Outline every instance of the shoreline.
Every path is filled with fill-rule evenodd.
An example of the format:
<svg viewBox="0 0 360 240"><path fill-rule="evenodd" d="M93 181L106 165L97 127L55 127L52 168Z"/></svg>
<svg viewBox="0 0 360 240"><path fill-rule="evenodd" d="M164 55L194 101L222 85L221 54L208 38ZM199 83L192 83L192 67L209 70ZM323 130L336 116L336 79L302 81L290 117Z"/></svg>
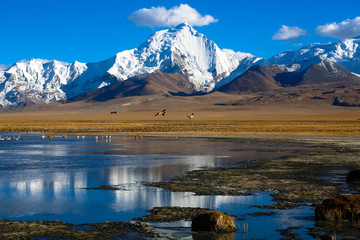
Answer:
<svg viewBox="0 0 360 240"><path fill-rule="evenodd" d="M164 188L173 191L189 191L201 195L239 195L253 191L264 191L268 190L277 191L273 195L276 204L260 207L270 209L288 209L304 205L309 206L320 202L327 197L333 196L344 191L341 185L321 179L321 177L331 177L326 174L337 169L349 169L360 167L360 163L356 162L355 158L358 158L360 150L360 137L336 137L330 136L326 137L308 136L299 137L285 136L224 136L172 135L143 135L143 137L186 137L243 139L251 141L262 142L281 145L283 143L305 143L312 147L319 148L318 152L306 154L306 149L293 156L282 159L251 161L242 166L234 168L213 168L192 171L166 182L149 184L152 186ZM67 237L71 236L77 239L89 239L96 231L89 231L81 226L94 226L90 224L75 225L67 223L48 221L14 221L0 220L4 230L8 227L18 227L13 229L8 228L10 232L28 230L30 226L35 228L34 233L40 236L62 236ZM103 234L116 234L110 236L118 236L120 229L122 234L128 234L128 230L140 235L145 234L149 237L160 236L164 239L171 239L171 237L158 232L152 225L128 222L122 223L107 222L94 225ZM226 183L225 188L214 188L220 185ZM356 187L350 190L359 192L360 187ZM165 223L173 219L162 218ZM40 229L48 229L44 232L39 232ZM321 232L322 228L316 231Z"/></svg>

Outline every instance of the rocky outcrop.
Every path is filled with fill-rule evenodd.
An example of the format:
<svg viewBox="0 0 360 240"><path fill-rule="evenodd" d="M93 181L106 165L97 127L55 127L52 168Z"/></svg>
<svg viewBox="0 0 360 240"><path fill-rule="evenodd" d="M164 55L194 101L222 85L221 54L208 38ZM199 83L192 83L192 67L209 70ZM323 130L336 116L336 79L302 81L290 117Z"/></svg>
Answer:
<svg viewBox="0 0 360 240"><path fill-rule="evenodd" d="M320 221L343 221L360 222L360 195L339 195L339 196L331 198L324 200L322 204L318 205L315 210L315 220Z"/></svg>
<svg viewBox="0 0 360 240"><path fill-rule="evenodd" d="M193 231L203 231L222 232L231 232L236 231L236 228L233 217L230 216L226 214L216 211L211 211L213 212L209 212L198 215L194 218L193 218L191 227Z"/></svg>

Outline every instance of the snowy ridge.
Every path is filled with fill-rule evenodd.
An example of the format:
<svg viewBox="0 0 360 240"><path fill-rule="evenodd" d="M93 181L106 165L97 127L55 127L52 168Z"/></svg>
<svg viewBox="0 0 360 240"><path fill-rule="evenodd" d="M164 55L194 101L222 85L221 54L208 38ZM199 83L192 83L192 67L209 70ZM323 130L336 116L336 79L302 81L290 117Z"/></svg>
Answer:
<svg viewBox="0 0 360 240"><path fill-rule="evenodd" d="M358 77L360 77L360 74L354 73L353 72L351 73Z"/></svg>
<svg viewBox="0 0 360 240"><path fill-rule="evenodd" d="M243 73L255 64L260 64L264 60L261 58L255 57L255 56L249 53L237 52L232 51L234 50L226 49L221 50L233 56L239 61L239 64L237 68L228 76L221 81L217 82L216 87L214 88L218 88L230 82Z"/></svg>
<svg viewBox="0 0 360 240"><path fill-rule="evenodd" d="M187 24L183 23L173 28L156 32L137 48L120 52L114 56L104 61L96 63L81 63L76 61L71 64L52 60L33 59L16 63L6 70L0 70L0 106L4 107L15 106L21 103L48 103L66 98L70 98L89 91L106 86L118 81L124 81L131 77L147 73L152 73L158 71L169 73L179 72L184 74L194 86L195 90L208 92L214 89L215 85L228 77L234 70L237 76L243 72L259 59L250 54L231 51L232 50L222 50L213 42Z"/></svg>
<svg viewBox="0 0 360 240"><path fill-rule="evenodd" d="M38 59L33 59L26 61L21 61L14 64L5 71L0 72L0 105L5 107L18 104L22 102L27 103L51 103L49 102L60 100L66 97L65 93L61 88L62 86L67 84L69 80L83 73L86 68L85 64L83 64L76 62L70 64L53 60L53 61Z"/></svg>
<svg viewBox="0 0 360 240"><path fill-rule="evenodd" d="M341 41L333 43L327 43L319 44L321 43L312 44L298 50L292 51L287 51L265 60L262 64L267 65L275 64L288 66L290 68L295 63L306 63L311 65L312 61L317 62L317 57L321 57L326 58L334 62L352 72L360 74L360 39L355 38L353 39L348 39ZM304 69L304 66L298 66L292 70Z"/></svg>

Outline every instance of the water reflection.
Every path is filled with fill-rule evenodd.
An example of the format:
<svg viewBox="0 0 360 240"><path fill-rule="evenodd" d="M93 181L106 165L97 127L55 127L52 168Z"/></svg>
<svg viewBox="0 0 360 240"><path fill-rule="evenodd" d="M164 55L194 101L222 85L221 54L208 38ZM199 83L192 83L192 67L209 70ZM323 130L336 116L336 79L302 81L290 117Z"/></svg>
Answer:
<svg viewBox="0 0 360 240"><path fill-rule="evenodd" d="M213 139L188 139L150 138L137 141L131 138L112 138L112 142L93 138L79 139L70 136L66 139L60 138L53 140L43 139L39 136L24 136L19 141L13 142L7 141L0 144L0 219L35 220L39 219L56 220L78 223L114 221L128 221L136 217L143 216L150 208L164 206L199 207L221 210L240 217L257 210L249 209L249 205L262 205L271 204L271 198L270 193L261 193L250 196L198 196L188 192L173 192L151 187L146 187L141 183L167 180L173 177L195 169L230 166L245 160L267 159L289 155L297 146L283 146L288 151L278 151L278 146L249 144L239 140ZM281 213L275 218L262 219L271 226L285 226L287 221L300 213L289 212ZM83 188L98 187L102 185L117 186L120 190L113 191L105 190L87 190ZM260 225L254 217L247 217L250 226ZM273 236L279 237L279 233L273 232ZM304 221L299 220L299 224Z"/></svg>
<svg viewBox="0 0 360 240"><path fill-rule="evenodd" d="M31 179L25 180L17 180L13 179L8 185L3 184L1 188L1 193L7 197L0 204L1 213L6 218L11 217L29 219L35 214L41 214L58 213L58 209L60 205L67 205L67 211L77 211L80 203L84 203L83 210L86 211L91 210L94 201L104 207L103 212L103 216L107 216L113 220L126 221L131 219L113 213L130 212L139 209L143 211L159 206L205 207L204 208L216 209L223 204L261 204L270 203L270 197L262 194L255 197L207 196L196 196L192 193L184 192L171 192L156 188L142 186L142 182L147 181L158 181L173 176L174 173L183 172L192 169L196 164L195 165L150 167L149 168L133 167L115 167L96 169L80 170L65 172L56 172L45 174L38 174ZM14 201L35 202L39 203L39 208L35 208L13 211L12 203ZM96 187L102 185L112 185L121 189L116 191L98 190L89 190L83 189L89 187ZM76 216L72 221L77 223ZM49 208L44 208L44 206L49 206Z"/></svg>

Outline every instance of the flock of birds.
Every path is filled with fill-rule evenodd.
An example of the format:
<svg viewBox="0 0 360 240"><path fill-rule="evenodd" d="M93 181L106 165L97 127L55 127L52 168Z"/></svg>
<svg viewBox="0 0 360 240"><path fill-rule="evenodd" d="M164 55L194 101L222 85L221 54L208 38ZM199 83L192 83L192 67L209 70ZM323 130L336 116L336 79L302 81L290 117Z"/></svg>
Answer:
<svg viewBox="0 0 360 240"><path fill-rule="evenodd" d="M0 141L9 141L13 140L17 141L20 140L21 136L0 136ZM94 140L98 141L99 140L111 141L112 137L111 135L105 135L101 136L92 136ZM42 139L46 139L47 138L51 140L52 140L57 136L50 133L51 134L47 134L49 135L43 134L41 135ZM87 137L84 135L75 135L75 138L80 139L84 139ZM61 135L63 136L61 137L66 139L69 136L65 135ZM89 135L88 137L90 137Z"/></svg>
<svg viewBox="0 0 360 240"><path fill-rule="evenodd" d="M0 136L0 141L7 141L5 140L9 141L13 140L17 141L20 140L20 136L3 136L5 137Z"/></svg>
<svg viewBox="0 0 360 240"><path fill-rule="evenodd" d="M162 116L160 115L165 116L166 114L166 109L163 110L159 112L156 112L154 116ZM189 119L193 119L194 117L194 113L190 114L192 115L187 115L188 120Z"/></svg>
<svg viewBox="0 0 360 240"><path fill-rule="evenodd" d="M99 139L103 139L107 141L111 141L112 137L111 135L105 135L101 136L92 136L94 140L98 141ZM50 133L51 134L45 135L47 134L42 134L41 136L44 140L47 136L48 139L52 140L57 136L55 135L54 135ZM80 139L84 139L87 137L84 135L75 135L75 138ZM63 136L61 137L66 139L69 136L65 135L61 135ZM89 135L88 137L90 137Z"/></svg>
<svg viewBox="0 0 360 240"><path fill-rule="evenodd" d="M5 137L0 136L0 141L3 141L8 140L6 141L16 140L16 141L20 139L20 136L3 136ZM99 141L97 140L101 139L108 141L111 141L112 136L110 135L107 135L103 136L93 136L94 140ZM47 139L53 140L56 136L51 133L47 134L49 135L43 134L41 136L44 140L47 136L49 138ZM163 109L163 110L156 113L155 114L154 116L165 116L166 114L166 109ZM84 135L76 135L74 136L78 139L84 139L87 137ZM194 117L194 113L190 114L192 115L187 115L188 120L189 119L193 119ZM67 135L62 135L63 138L67 138ZM136 139L140 139L140 137L136 137Z"/></svg>

